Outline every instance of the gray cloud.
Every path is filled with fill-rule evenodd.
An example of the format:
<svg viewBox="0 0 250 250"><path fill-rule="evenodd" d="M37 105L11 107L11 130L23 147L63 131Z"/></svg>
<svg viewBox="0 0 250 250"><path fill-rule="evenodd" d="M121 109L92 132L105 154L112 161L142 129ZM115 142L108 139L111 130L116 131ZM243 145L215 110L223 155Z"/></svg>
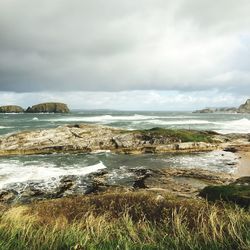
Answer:
<svg viewBox="0 0 250 250"><path fill-rule="evenodd" d="M185 91L210 89L214 88L241 93L250 93L248 85L250 80L250 42L250 2L246 0L219 0L214 3L207 0L153 0L121 1L113 0L99 1L95 0L89 1L46 0L42 1L28 0L1 0L0 5L0 91L32 92L45 91L112 91L135 90L178 90Z"/></svg>

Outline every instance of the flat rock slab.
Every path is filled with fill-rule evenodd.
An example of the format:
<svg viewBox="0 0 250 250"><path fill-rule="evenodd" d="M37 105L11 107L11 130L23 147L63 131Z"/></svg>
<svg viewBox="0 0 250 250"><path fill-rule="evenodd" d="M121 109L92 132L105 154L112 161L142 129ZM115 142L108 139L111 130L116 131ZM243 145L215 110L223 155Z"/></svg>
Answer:
<svg viewBox="0 0 250 250"><path fill-rule="evenodd" d="M51 129L30 131L25 131L0 137L0 156L17 155L47 154L56 153L80 153L93 152L102 150L106 150L118 153L136 154L147 153L181 152L209 151L219 148L219 143L199 141L200 140L205 140L212 139L212 135L207 132L189 131L181 130L173 134L172 130L159 129L136 131L129 131L97 125L81 124L75 125L66 125ZM186 141L190 136L194 136L193 140L199 140L197 141ZM186 138L185 132L189 137ZM181 138L184 137L185 141Z"/></svg>

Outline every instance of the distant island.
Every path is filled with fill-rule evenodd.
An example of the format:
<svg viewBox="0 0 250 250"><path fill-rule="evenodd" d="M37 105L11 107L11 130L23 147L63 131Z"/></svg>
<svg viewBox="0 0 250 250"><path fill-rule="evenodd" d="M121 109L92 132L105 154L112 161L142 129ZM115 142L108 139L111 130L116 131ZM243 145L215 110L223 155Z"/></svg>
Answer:
<svg viewBox="0 0 250 250"><path fill-rule="evenodd" d="M12 105L0 106L0 113L67 113L70 111L67 105L63 103L53 102L49 102L45 103L42 103L31 106L33 107L28 107L26 110L21 107L16 105Z"/></svg>
<svg viewBox="0 0 250 250"><path fill-rule="evenodd" d="M215 108L206 108L201 110L197 110L192 113L250 113L250 99L248 99L245 103L239 106L238 108L234 107Z"/></svg>

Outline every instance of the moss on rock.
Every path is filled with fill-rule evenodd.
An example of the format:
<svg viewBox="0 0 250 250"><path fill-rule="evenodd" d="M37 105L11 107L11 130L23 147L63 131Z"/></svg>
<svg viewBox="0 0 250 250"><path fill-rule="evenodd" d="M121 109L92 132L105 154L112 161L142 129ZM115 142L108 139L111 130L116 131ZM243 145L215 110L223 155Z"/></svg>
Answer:
<svg viewBox="0 0 250 250"><path fill-rule="evenodd" d="M237 180L233 183L228 185L216 186L208 186L203 189L200 193L200 196L210 201L223 200L228 202L232 202L244 207L250 207L250 178L248 177L244 177Z"/></svg>
<svg viewBox="0 0 250 250"><path fill-rule="evenodd" d="M154 128L146 130L137 130L133 132L138 133L144 136L159 138L160 137L170 138L172 140L170 141L187 142L206 142L210 143L213 142L212 136L213 134L212 132L202 131L191 130L179 129L168 129L157 127Z"/></svg>

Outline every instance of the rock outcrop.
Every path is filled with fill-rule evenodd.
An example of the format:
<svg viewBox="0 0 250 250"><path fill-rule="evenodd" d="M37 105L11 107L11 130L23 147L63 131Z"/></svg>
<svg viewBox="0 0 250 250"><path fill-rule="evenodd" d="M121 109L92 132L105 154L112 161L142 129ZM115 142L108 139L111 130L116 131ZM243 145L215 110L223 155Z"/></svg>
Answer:
<svg viewBox="0 0 250 250"><path fill-rule="evenodd" d="M197 110L192 113L212 113L215 111L213 109L209 108L204 108L206 109L198 110Z"/></svg>
<svg viewBox="0 0 250 250"><path fill-rule="evenodd" d="M234 107L226 107L224 108L207 108L199 110L194 111L193 113L237 113L238 111L238 109Z"/></svg>
<svg viewBox="0 0 250 250"><path fill-rule="evenodd" d="M171 130L156 128L150 130L132 131L123 130L99 125L79 124L81 125L74 125L62 126L51 129L31 131L25 131L0 137L0 155L41 154L60 153L69 152L73 153L86 152L92 152L102 150L107 150L119 153L137 154L148 153L179 152L206 151L217 149L218 144L213 142L213 134L207 132L184 130Z"/></svg>
<svg viewBox="0 0 250 250"><path fill-rule="evenodd" d="M62 103L56 103L52 102L50 103L43 103L35 105L31 107L28 107L26 111L28 113L68 113L69 111L69 109L66 104Z"/></svg>
<svg viewBox="0 0 250 250"><path fill-rule="evenodd" d="M239 108L233 107L216 108L207 108L199 110L194 111L193 113L250 113L250 99L248 99L245 103L239 106Z"/></svg>
<svg viewBox="0 0 250 250"><path fill-rule="evenodd" d="M1 106L0 109L0 113L20 113L24 112L24 109L22 107L15 105L8 105L6 106Z"/></svg>
<svg viewBox="0 0 250 250"><path fill-rule="evenodd" d="M240 106L237 111L239 113L250 113L250 99L248 99L244 104L240 105Z"/></svg>

